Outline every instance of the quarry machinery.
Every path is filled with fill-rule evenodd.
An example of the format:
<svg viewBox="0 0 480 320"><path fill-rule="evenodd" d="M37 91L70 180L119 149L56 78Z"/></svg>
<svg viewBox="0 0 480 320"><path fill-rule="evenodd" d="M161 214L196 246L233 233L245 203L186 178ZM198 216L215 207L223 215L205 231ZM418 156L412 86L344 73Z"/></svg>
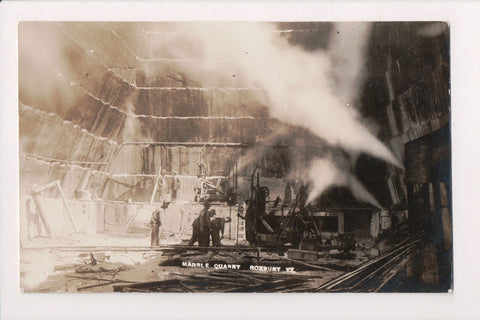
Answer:
<svg viewBox="0 0 480 320"><path fill-rule="evenodd" d="M224 170L222 176L208 176L205 164L200 162L198 165L198 179L195 188L195 195L194 202L202 202L207 200L211 202L224 202L229 205L233 205L236 203L237 185L237 161L228 161Z"/></svg>
<svg viewBox="0 0 480 320"><path fill-rule="evenodd" d="M324 251L332 249L338 249L339 251L346 252L355 248L355 241L351 234L338 234L334 237L322 238L322 217L318 215L318 208L310 204L307 204L309 184L301 184L292 202L283 202L278 196L274 201L270 200L270 191L268 187L260 185L260 174L257 169L266 169L259 166L256 166L251 177L251 191L249 199L246 202L247 208L245 214L239 213L239 217L245 219L245 228L246 238L252 245L274 247L282 248L289 247L297 248L302 250L319 251Z"/></svg>

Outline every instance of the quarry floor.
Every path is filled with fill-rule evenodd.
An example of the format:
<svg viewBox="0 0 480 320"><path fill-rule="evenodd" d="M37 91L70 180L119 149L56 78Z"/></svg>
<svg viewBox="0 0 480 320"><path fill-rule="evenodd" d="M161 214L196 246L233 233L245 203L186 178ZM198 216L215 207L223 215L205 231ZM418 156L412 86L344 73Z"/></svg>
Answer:
<svg viewBox="0 0 480 320"><path fill-rule="evenodd" d="M329 259L319 259L313 263L289 260L286 254L279 254L271 250L258 250L249 246L247 242L228 239L221 240L223 248L217 251L210 250L206 252L197 248L179 249L178 246L185 245L188 239L181 239L169 234L161 236L159 248L151 248L149 236L134 234L100 234L94 235L73 234L66 236L51 238L41 237L21 242L21 287L24 292L107 292L118 291L153 292L226 292L234 290L241 292L310 292L320 285L369 260L362 252L356 252L354 259L345 260Z"/></svg>

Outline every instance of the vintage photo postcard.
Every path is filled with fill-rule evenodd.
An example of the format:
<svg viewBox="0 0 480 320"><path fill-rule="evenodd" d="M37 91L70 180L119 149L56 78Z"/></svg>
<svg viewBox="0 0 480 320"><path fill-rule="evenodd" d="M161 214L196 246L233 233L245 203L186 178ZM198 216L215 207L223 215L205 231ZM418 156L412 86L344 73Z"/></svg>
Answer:
<svg viewBox="0 0 480 320"><path fill-rule="evenodd" d="M450 24L445 21L377 21L363 22L281 21L273 22L205 22L20 21L18 25L18 74L20 261L20 286L23 293L139 292L220 293L235 292L254 293L410 292L447 293L453 288L450 60Z"/></svg>

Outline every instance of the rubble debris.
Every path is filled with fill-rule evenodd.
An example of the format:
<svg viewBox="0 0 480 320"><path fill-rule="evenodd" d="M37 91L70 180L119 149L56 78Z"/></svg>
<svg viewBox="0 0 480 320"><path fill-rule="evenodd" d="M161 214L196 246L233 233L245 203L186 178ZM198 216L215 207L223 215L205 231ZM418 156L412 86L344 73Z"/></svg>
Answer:
<svg viewBox="0 0 480 320"><path fill-rule="evenodd" d="M272 273L260 273L245 271L239 271L224 270L220 271L213 271L206 274L195 274L191 275L178 273L173 273L178 278L166 280L146 282L114 286L114 292L177 292L282 292L291 289L301 287L312 280L311 276L299 275L280 275Z"/></svg>
<svg viewBox="0 0 480 320"><path fill-rule="evenodd" d="M89 280L101 281L103 282L90 285L89 285L76 288L77 291L81 291L93 288L110 285L116 283L138 283L134 281L133 281L118 279L114 279L114 275L112 275L112 279L99 278L95 277L88 277L72 275L66 275L66 277L71 278L82 280Z"/></svg>
<svg viewBox="0 0 480 320"><path fill-rule="evenodd" d="M290 261L294 263L294 265L295 267L295 264L299 264L305 267L307 267L319 270L332 271L336 271L334 270L323 266L310 264L300 261L297 260L284 257L279 257L282 259Z"/></svg>
<svg viewBox="0 0 480 320"><path fill-rule="evenodd" d="M93 267L78 266L75 270L76 273L84 274L89 273L103 273L110 274L114 275L121 271L124 271L129 269L129 267L125 266L119 266L121 267L111 269L105 268L101 266L97 268Z"/></svg>

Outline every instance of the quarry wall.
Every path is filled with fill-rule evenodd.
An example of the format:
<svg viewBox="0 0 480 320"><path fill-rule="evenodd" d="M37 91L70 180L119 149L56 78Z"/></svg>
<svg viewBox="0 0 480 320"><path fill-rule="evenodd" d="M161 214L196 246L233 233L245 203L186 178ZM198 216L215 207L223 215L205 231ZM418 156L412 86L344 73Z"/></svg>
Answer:
<svg viewBox="0 0 480 320"><path fill-rule="evenodd" d="M168 24L142 24L54 22L33 24L21 23L19 33L20 39L19 50L20 192L28 194L32 184L40 185L58 179L70 197L79 188L90 188L99 193L109 178L121 180L124 184L138 186L139 181L145 195L139 198L145 200L160 167L169 175L175 170L182 180L183 200L191 199L198 163L204 162L213 175L223 175L229 160L240 159L247 147L265 139L281 125L269 117L267 92L261 88L245 88L233 77L231 64L227 61L213 61L227 76L204 80L188 74L189 69L198 68L192 60L173 59L160 47L148 47L138 33L153 41L164 43L164 47L175 46L189 50L195 49L187 34L163 32L171 30ZM450 99L449 92L449 34L445 24L416 23L374 23L372 27L366 68L367 74L358 106L361 113L371 124L371 128L400 160L404 157L403 144L449 124ZM359 178L383 205L405 204L404 171L367 156L360 156L355 169ZM289 128L290 136L281 143L292 148L288 151L276 149L260 150L265 166L276 167L279 162L295 176L301 176L313 153L323 151L305 151L315 139L295 128ZM289 27L290 32L283 34L293 44L312 50L326 47L331 25L324 23L278 24L278 28ZM120 185L103 191L102 196L126 193ZM241 165L240 176L248 176L254 168L249 164ZM305 155L288 164L288 152ZM222 146L204 146L205 142L226 144ZM307 144L303 150L292 149L300 146L299 141ZM143 142L136 145L120 145L124 142ZM148 142L166 142L162 145L148 144ZM276 174L262 172L268 177ZM191 145L174 145L187 142Z"/></svg>

